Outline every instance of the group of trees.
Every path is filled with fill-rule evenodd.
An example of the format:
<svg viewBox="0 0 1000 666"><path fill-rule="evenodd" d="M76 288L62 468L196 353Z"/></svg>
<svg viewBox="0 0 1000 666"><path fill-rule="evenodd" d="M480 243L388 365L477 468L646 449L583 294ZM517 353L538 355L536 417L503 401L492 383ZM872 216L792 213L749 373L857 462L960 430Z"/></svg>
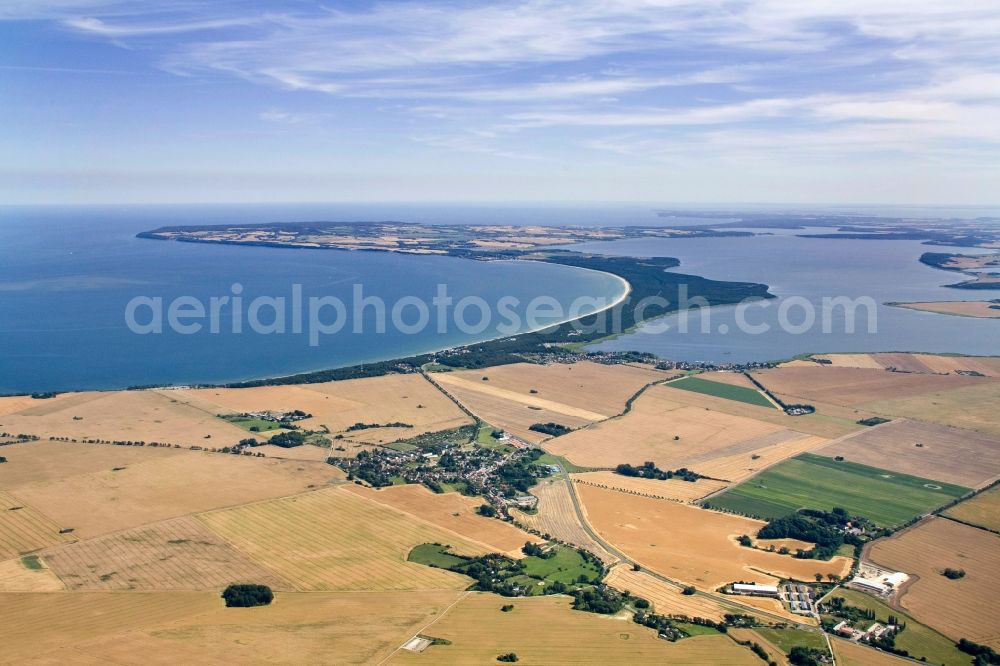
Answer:
<svg viewBox="0 0 1000 666"><path fill-rule="evenodd" d="M815 543L816 547L809 551L797 550L796 557L812 559L830 559L843 544L859 545L861 541L857 536L844 532L846 525L863 521L859 518L852 518L844 509L837 507L828 512L810 509L802 509L793 514L775 519L759 530L757 537L764 539L777 539L790 538Z"/></svg>
<svg viewBox="0 0 1000 666"><path fill-rule="evenodd" d="M222 594L227 607L252 607L270 604L274 597L272 590L267 585L253 584L234 584L227 587Z"/></svg>
<svg viewBox="0 0 1000 666"><path fill-rule="evenodd" d="M793 646L788 654L789 662L794 666L816 666L827 661L829 656L826 651L802 646Z"/></svg>
<svg viewBox="0 0 1000 666"><path fill-rule="evenodd" d="M605 585L601 585L593 587L575 590L572 594L574 600L572 609L601 614L615 614L622 609L626 600L625 595Z"/></svg>
<svg viewBox="0 0 1000 666"><path fill-rule="evenodd" d="M620 464L616 467L615 472L624 476L660 480L666 480L676 477L686 481L693 482L703 477L695 472L686 468L681 468L673 471L660 469L651 461L646 461L640 466L635 466L626 463Z"/></svg>
<svg viewBox="0 0 1000 666"><path fill-rule="evenodd" d="M638 610L633 616L633 622L656 630L660 637L672 641L687 637L689 634L676 625L680 623L691 624L713 628L725 634L728 630L727 621L719 622L710 619L698 617L690 617L682 615L664 615ZM733 617L751 617L749 616L731 616L727 615L726 618ZM755 626L751 624L742 626Z"/></svg>
<svg viewBox="0 0 1000 666"><path fill-rule="evenodd" d="M982 645L963 638L955 645L959 650L974 657L974 666L978 666L995 665L1000 664L1000 655L992 648L986 645Z"/></svg>
<svg viewBox="0 0 1000 666"><path fill-rule="evenodd" d="M556 552L555 549L544 549L536 543L530 542L526 542L521 551L527 556L537 557L541 559L550 559L555 556Z"/></svg>
<svg viewBox="0 0 1000 666"><path fill-rule="evenodd" d="M382 428L412 428L415 427L411 424L403 422L392 422L383 424L375 423L368 423L358 422L346 428L346 432L351 432L369 429Z"/></svg>
<svg viewBox="0 0 1000 666"><path fill-rule="evenodd" d="M276 434L268 440L270 444L285 448L291 448L303 445L306 441L306 434L298 430Z"/></svg>
<svg viewBox="0 0 1000 666"><path fill-rule="evenodd" d="M529 430L549 435L555 437L567 434L573 430L566 426L552 422L547 423L536 423L529 426Z"/></svg>

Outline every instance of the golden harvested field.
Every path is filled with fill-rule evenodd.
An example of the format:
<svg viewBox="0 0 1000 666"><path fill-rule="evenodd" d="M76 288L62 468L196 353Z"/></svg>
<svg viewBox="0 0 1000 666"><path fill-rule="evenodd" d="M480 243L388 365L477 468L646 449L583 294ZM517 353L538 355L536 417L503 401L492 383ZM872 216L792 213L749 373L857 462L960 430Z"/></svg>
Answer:
<svg viewBox="0 0 1000 666"><path fill-rule="evenodd" d="M898 600L902 607L920 621L940 631L954 640L965 638L1000 649L1000 582L996 575L1000 568L1000 535L964 525L942 518L931 518L888 538L874 542L867 555L876 564L917 575L918 579L910 584ZM952 581L939 573L946 567L965 570L966 576Z"/></svg>
<svg viewBox="0 0 1000 666"><path fill-rule="evenodd" d="M462 589L471 584L468 578L455 573L405 561L409 551L416 545L435 542L452 545L455 552L482 555L490 550L411 516L363 498L342 488L329 488L292 497L202 514L198 518L249 557L267 567L302 591Z"/></svg>
<svg viewBox="0 0 1000 666"><path fill-rule="evenodd" d="M713 411L751 419L775 425L781 428L792 428L799 432L830 438L838 437L863 428L855 422L863 416L857 414L855 410L836 406L825 406L817 413L802 416L790 417L780 410L688 391L676 391L671 391L670 398L673 402L703 410L707 408Z"/></svg>
<svg viewBox="0 0 1000 666"><path fill-rule="evenodd" d="M863 405L890 395L896 398L902 398L944 392L985 383L994 383L991 379L978 377L925 375L842 367L828 367L817 364L813 367L782 367L757 371L753 376L774 393L807 402L813 401L845 406Z"/></svg>
<svg viewBox="0 0 1000 666"><path fill-rule="evenodd" d="M118 467L185 454L181 450L162 447L137 447L40 441L20 443L3 447L2 454L9 462L0 466L0 488L8 489L34 482L62 479L71 476L109 470Z"/></svg>
<svg viewBox="0 0 1000 666"><path fill-rule="evenodd" d="M831 642L836 660L840 666L904 666L913 662L891 654L863 646L844 638L831 637Z"/></svg>
<svg viewBox="0 0 1000 666"><path fill-rule="evenodd" d="M229 664L374 664L383 659L426 624L445 611L459 594L451 591L405 592L279 593L271 606L248 609L226 609L217 598L209 609L200 608L190 614L169 622L154 622L127 632L105 634L97 638L74 643L72 647L48 653L37 661L24 662L32 665L46 663L81 663L81 659L92 659L94 663L135 663L139 654L145 664L211 664L221 666Z"/></svg>
<svg viewBox="0 0 1000 666"><path fill-rule="evenodd" d="M725 482L706 479L700 479L695 482L689 482L679 479L659 480L625 476L608 471L571 474L574 482L587 484L640 495L688 503L698 500L729 485Z"/></svg>
<svg viewBox="0 0 1000 666"><path fill-rule="evenodd" d="M589 522L600 535L642 565L670 578L710 591L732 581L745 580L772 585L780 576L811 581L815 573L843 575L850 569L850 560L840 557L827 561L804 560L739 546L734 539L743 534L754 535L764 522L666 501L636 496L579 484L576 489L584 504Z"/></svg>
<svg viewBox="0 0 1000 666"><path fill-rule="evenodd" d="M40 401L28 408L2 417L3 431L32 434L45 438L52 436L82 439L129 440L165 442L185 445L218 446L232 445L247 436L245 430L215 417L215 415L177 401L179 391L128 391L78 393Z"/></svg>
<svg viewBox="0 0 1000 666"><path fill-rule="evenodd" d="M598 421L609 417L610 415L601 413L549 399L521 393L494 385L492 382L461 377L458 373L443 373L436 379L449 390L466 394L470 392L483 394L527 407L554 412L567 416L589 421Z"/></svg>
<svg viewBox="0 0 1000 666"><path fill-rule="evenodd" d="M613 567L606 579L607 584L621 591L628 591L651 602L656 613L667 615L686 615L690 617L698 617L721 621L726 613L735 612L701 595L683 595L681 589L663 582L642 571L636 572L627 563Z"/></svg>
<svg viewBox="0 0 1000 666"><path fill-rule="evenodd" d="M471 593L425 630L425 634L450 640L452 645L431 646L421 653L400 650L393 655L391 664L493 664L498 655L514 651L524 664L560 664L659 663L700 665L725 664L754 666L760 659L725 636L700 636L672 643L658 639L655 633L624 618L609 618L570 609L570 599L565 596L544 596L511 600L491 594ZM513 601L514 609L506 614L500 611L501 605Z"/></svg>
<svg viewBox="0 0 1000 666"><path fill-rule="evenodd" d="M926 366L933 372L945 372L954 373L958 371L977 372L992 378L1000 377L1000 357L962 357L942 356L923 354L913 354L912 356Z"/></svg>
<svg viewBox="0 0 1000 666"><path fill-rule="evenodd" d="M989 377L1000 377L1000 357L976 357L952 356L912 353L875 353L871 354L841 354L817 355L813 357L830 360L835 367L846 367L880 369L893 368L902 372L933 374L953 374L959 371L976 372Z"/></svg>
<svg viewBox="0 0 1000 666"><path fill-rule="evenodd" d="M1000 309L994 308L996 304L989 301L935 301L931 302L921 302L899 303L894 304L898 307L935 313L982 318L1000 318Z"/></svg>
<svg viewBox="0 0 1000 666"><path fill-rule="evenodd" d="M42 554L44 560L71 590L221 590L231 583L250 582L265 584L276 590L289 590L290 585L245 556L192 517L186 516L51 549Z"/></svg>
<svg viewBox="0 0 1000 666"><path fill-rule="evenodd" d="M255 447L252 448L253 453L263 453L266 457L273 458L279 458L291 460L301 460L319 462L324 462L329 456L342 456L346 453L331 449L307 444L300 446L288 448L268 444ZM367 446L363 448L372 448Z"/></svg>
<svg viewBox="0 0 1000 666"><path fill-rule="evenodd" d="M573 428L578 428L587 425L593 421L577 416L571 416L562 411L554 411L534 405L528 405L477 390L478 386L472 388L454 383L447 384L442 381L441 386L467 408L485 421L514 435L528 442L538 443L550 436L529 429L532 424L554 422ZM453 373L434 373L435 380ZM566 407L567 412L572 408Z"/></svg>
<svg viewBox="0 0 1000 666"><path fill-rule="evenodd" d="M555 422L575 429L621 413L628 399L645 385L668 378L667 373L625 365L606 365L582 362L572 364L515 364L489 368L484 370L435 373L434 380L464 405L486 421L532 443L540 442L549 436L528 430L531 424Z"/></svg>
<svg viewBox="0 0 1000 666"><path fill-rule="evenodd" d="M36 508L63 527L73 528L75 538L88 538L194 512L235 505L267 498L289 495L325 485L331 480L345 478L343 472L326 464L197 452L182 451L180 455L167 456L127 466L117 471L109 470L23 485L14 489L17 498Z"/></svg>
<svg viewBox="0 0 1000 666"><path fill-rule="evenodd" d="M812 358L829 361L831 366L836 367L841 367L880 370L884 370L885 366L876 359L873 354L819 354L812 357ZM802 365L802 367L815 367L815 364Z"/></svg>
<svg viewBox="0 0 1000 666"><path fill-rule="evenodd" d="M239 413L253 411L289 411L298 409L313 414L312 418L297 423L304 428L318 430L325 426L336 435L355 423L386 423L399 422L411 424L414 428L375 428L351 432L350 439L372 443L389 442L472 423L471 419L452 402L419 374L391 374L385 376L303 385L258 387L245 389L206 389L174 391L178 398L212 414Z"/></svg>
<svg viewBox="0 0 1000 666"><path fill-rule="evenodd" d="M5 559L38 550L47 546L72 540L72 535L58 533L62 526L13 495L0 490L0 559Z"/></svg>
<svg viewBox="0 0 1000 666"><path fill-rule="evenodd" d="M422 485L410 484L376 490L351 484L344 486L344 490L354 493L371 501L391 507L414 517L455 533L460 536L482 545L492 551L508 553L520 557L520 550L527 541L542 542L537 538L500 519L485 518L477 514L475 509L483 504L483 499L464 496L456 492L437 495Z"/></svg>
<svg viewBox="0 0 1000 666"><path fill-rule="evenodd" d="M18 412L33 406L41 404L42 400L36 399L29 396L8 396L4 397L0 397L0 417L12 413ZM54 397L49 400L58 398L59 396Z"/></svg>
<svg viewBox="0 0 1000 666"><path fill-rule="evenodd" d="M783 430L777 425L710 410L688 406L674 400L672 395L680 391L653 386L634 403L632 411L625 416L600 423L586 429L556 438L546 443L546 450L564 456L577 465L589 467L614 467L620 463L641 464L646 461L653 461L662 469L675 469L697 461L756 448L753 440Z"/></svg>
<svg viewBox="0 0 1000 666"><path fill-rule="evenodd" d="M952 507L945 511L944 515L994 531L1000 531L1000 485L981 493L972 498Z"/></svg>
<svg viewBox="0 0 1000 666"><path fill-rule="evenodd" d="M1000 438L972 431L917 421L901 419L869 428L858 433L833 442L814 453L830 457L842 456L848 461L973 488L985 485L1000 475Z"/></svg>
<svg viewBox="0 0 1000 666"><path fill-rule="evenodd" d="M664 372L627 365L607 365L588 362L578 362L571 364L554 363L545 365L522 363L493 367L483 370L470 370L434 375L443 383L461 379L471 382L477 386L483 385L517 394L509 398L524 400L526 404L534 404L534 400L547 401L599 414L598 420L621 413L628 399L647 384L667 379L670 375ZM481 381L483 376L490 377L488 382Z"/></svg>
<svg viewBox="0 0 1000 666"><path fill-rule="evenodd" d="M50 593L0 593L0 626L4 626L4 645L0 657L0 664L23 664L46 653L65 648L64 659L56 663L78 663L83 660L74 657L74 649L84 642L168 622L217 608L221 603L217 592L103 593L85 592L77 593L54 592ZM138 655L132 654L133 662Z"/></svg>
<svg viewBox="0 0 1000 666"><path fill-rule="evenodd" d="M928 421L977 431L1000 436L1000 420L996 415L996 407L1000 402L1000 381L980 378L972 378L977 380L977 384L955 390L934 392L910 397L894 398L881 397L865 404L865 409L879 413ZM946 379L950 377L935 377L935 379Z"/></svg>
<svg viewBox="0 0 1000 666"><path fill-rule="evenodd" d="M763 469L799 454L823 446L828 440L819 436L804 435L790 430L757 440L760 446L749 451L743 451L702 461L692 461L698 472L710 477L726 479L734 483L745 480Z"/></svg>
<svg viewBox="0 0 1000 666"><path fill-rule="evenodd" d="M609 553L588 534L581 525L572 501L569 487L564 479L544 479L531 489L531 493L540 499L535 515L515 510L514 515L517 521L529 528L537 529L541 533L591 552L605 562L611 562L618 559Z"/></svg>
<svg viewBox="0 0 1000 666"><path fill-rule="evenodd" d="M0 592L42 592L59 591L65 589L61 581L41 561L37 566L42 568L28 568L20 558L0 562Z"/></svg>

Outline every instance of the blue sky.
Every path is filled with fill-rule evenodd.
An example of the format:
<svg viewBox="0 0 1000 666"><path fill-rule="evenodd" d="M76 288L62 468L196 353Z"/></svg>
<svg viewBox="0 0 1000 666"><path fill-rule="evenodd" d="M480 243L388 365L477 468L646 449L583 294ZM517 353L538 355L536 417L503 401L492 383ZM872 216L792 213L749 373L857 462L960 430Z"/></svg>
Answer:
<svg viewBox="0 0 1000 666"><path fill-rule="evenodd" d="M588 201L996 204L1000 196L1000 5L994 0L784 0L704 1L658 0L326 2L0 0L0 203L287 201Z"/></svg>

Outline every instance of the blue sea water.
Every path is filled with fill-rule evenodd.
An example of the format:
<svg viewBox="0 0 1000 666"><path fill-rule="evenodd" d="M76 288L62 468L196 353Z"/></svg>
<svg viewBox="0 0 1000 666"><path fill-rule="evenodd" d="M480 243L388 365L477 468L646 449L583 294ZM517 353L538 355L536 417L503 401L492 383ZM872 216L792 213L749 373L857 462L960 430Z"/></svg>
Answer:
<svg viewBox="0 0 1000 666"><path fill-rule="evenodd" d="M245 302L257 296L290 297L293 284L302 284L303 296L334 296L351 304L355 284L390 304L407 295L429 302L443 283L455 301L477 295L494 305L504 295L520 300L519 315L534 296L548 296L565 306L581 295L611 298L620 293L621 283L610 277L560 266L522 262L483 263L442 257L174 243L134 238L137 232L165 225L216 224L318 220L501 224L570 224L594 226L702 224L704 220L662 220L655 205L586 206L305 204L233 206L0 207L0 393L237 381L394 358L497 337L496 324L471 335L451 326L443 333L433 325L419 334L404 334L390 326L381 334L374 327L375 312L366 309L361 318L363 334L353 334L354 319L340 332L311 347L307 332L264 335L230 332L231 318L223 317L219 333L137 335L126 327L125 307L137 295L169 301L183 295L202 301L231 294L239 282ZM773 325L768 335L740 334L731 308L712 309L707 333L701 333L701 317L692 317L686 334L678 334L678 317L666 318L667 331L652 334L646 329L599 345L600 349L653 351L667 358L696 361L740 361L784 358L801 352L896 350L1000 354L1000 320L979 320L908 311L883 305L887 301L1000 298L1000 291L971 292L942 288L962 276L925 267L916 260L928 247L912 241L865 241L800 239L790 230L752 238L661 239L589 244L575 248L614 254L675 256L683 262L677 271L718 279L763 282L779 297L768 309L750 312L753 322ZM797 296L816 304L823 296L870 296L878 302L878 331L869 335L863 324L849 335L835 321L833 332L784 333L776 320L780 302ZM979 209L840 209L869 214L972 217L998 213Z"/></svg>
<svg viewBox="0 0 1000 666"><path fill-rule="evenodd" d="M497 337L504 323L495 307L501 297L516 297L523 330L527 328L524 306L537 296L550 296L565 307L580 295L613 299L624 291L619 280L600 273L534 262L479 262L445 257L177 243L134 238L137 232L168 224L255 222L312 219L396 219L394 212L294 207L218 207L158 207L10 209L0 210L0 393L56 390L117 388L136 385L226 382L288 374L394 358ZM163 298L163 315L171 301L184 295L207 305L212 297L232 296L237 282L245 305L258 296L285 297L285 334L250 333L244 304L242 333L233 333L232 313L222 307L219 333L212 333L206 322L199 333L181 334L164 325L162 334L136 334L125 323L126 306L134 297ZM405 296L430 304L442 284L456 304L469 295L482 297L493 309L490 327L467 334L454 325L454 314L439 328L434 309L427 329L411 334L392 325L391 306ZM291 307L294 284L302 285L302 298L333 296L346 304L346 326L336 334L318 336L319 346L310 346L307 312L303 312L303 333L294 334ZM385 329L378 328L378 311L371 305L354 317L356 284L364 297L380 297L388 307ZM401 322L414 325L420 317L415 309L401 311ZM134 319L143 324L152 321L152 309L140 307ZM477 309L469 308L463 319L475 325L482 320ZM262 309L259 320L269 323L274 310ZM336 314L327 308L321 318L330 323Z"/></svg>

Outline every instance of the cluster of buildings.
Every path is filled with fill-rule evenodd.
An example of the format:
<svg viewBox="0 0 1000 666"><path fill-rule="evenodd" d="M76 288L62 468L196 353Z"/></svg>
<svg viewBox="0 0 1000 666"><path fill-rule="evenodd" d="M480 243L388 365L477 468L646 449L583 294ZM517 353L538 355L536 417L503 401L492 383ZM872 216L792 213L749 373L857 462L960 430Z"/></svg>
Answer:
<svg viewBox="0 0 1000 666"><path fill-rule="evenodd" d="M737 595L773 598L787 603L792 612L807 614L815 614L815 593L811 587L801 584L787 583L781 586L765 585L750 583L732 583L729 587L729 593Z"/></svg>
<svg viewBox="0 0 1000 666"><path fill-rule="evenodd" d="M392 479L401 479L407 483L420 483L436 490L448 485L466 484L473 493L482 496L504 516L510 506L531 510L535 508L538 500L530 494L517 492L504 478L501 468L509 464L517 464L532 450L528 447L516 448L510 453L481 447L465 447L455 444L447 444L430 451L422 449L404 451L382 448L364 452L353 458L330 457L327 462L343 469L353 476L377 487L392 484ZM534 475L541 477L551 474L547 465L533 468Z"/></svg>
<svg viewBox="0 0 1000 666"><path fill-rule="evenodd" d="M801 584L788 584L782 585L783 599L788 605L792 612L803 614L815 614L814 604L815 598L815 594L811 587Z"/></svg>
<svg viewBox="0 0 1000 666"><path fill-rule="evenodd" d="M851 627L846 620L840 622L832 628L833 633L851 640L858 641L864 640L869 641L874 641L889 636L893 635L898 632L899 627L895 625L885 625L875 622L864 630Z"/></svg>
<svg viewBox="0 0 1000 666"><path fill-rule="evenodd" d="M239 414L240 418L255 419L279 423L284 423L298 421L310 418L313 416L300 410L296 410L288 412L262 411L246 412Z"/></svg>
<svg viewBox="0 0 1000 666"><path fill-rule="evenodd" d="M880 567L869 562L861 562L858 572L847 584L847 586L884 597L888 597L895 593L910 577L904 572L894 571Z"/></svg>

